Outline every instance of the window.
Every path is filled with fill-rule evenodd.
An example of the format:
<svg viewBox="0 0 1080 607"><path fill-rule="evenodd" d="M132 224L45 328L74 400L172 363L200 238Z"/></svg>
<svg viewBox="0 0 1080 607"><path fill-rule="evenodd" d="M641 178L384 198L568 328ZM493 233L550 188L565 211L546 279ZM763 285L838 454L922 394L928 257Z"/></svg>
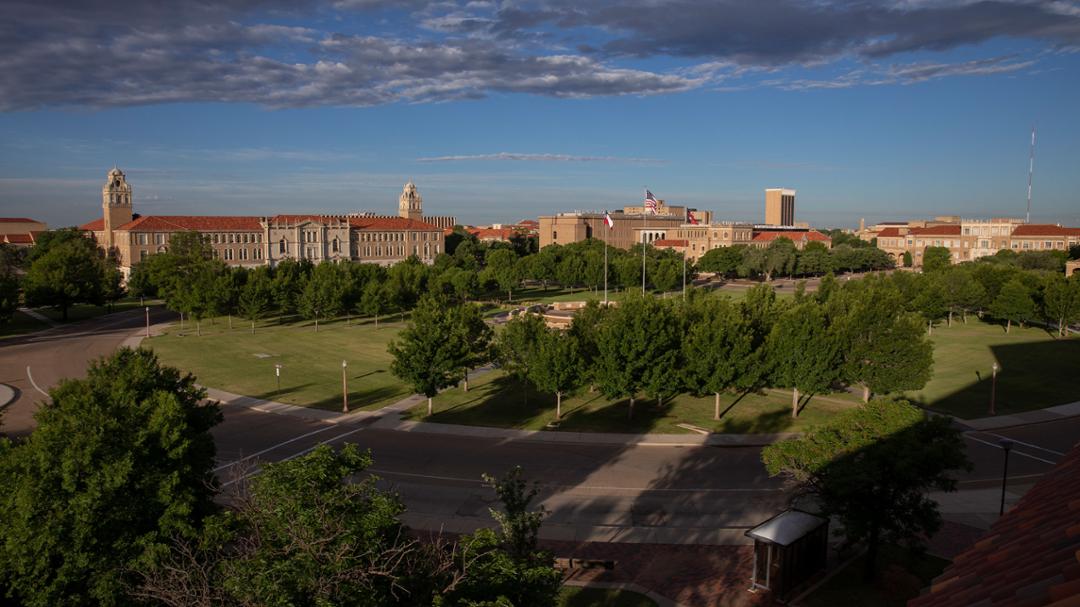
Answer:
<svg viewBox="0 0 1080 607"><path fill-rule="evenodd" d="M139 246L140 245L147 245L148 243L148 235L144 233L139 233L137 236Z"/></svg>
<svg viewBox="0 0 1080 607"><path fill-rule="evenodd" d="M279 254L285 255L287 252L287 242L283 237L279 242Z"/></svg>
<svg viewBox="0 0 1080 607"><path fill-rule="evenodd" d="M154 240L155 244L160 245L164 243L163 234L161 233L155 233L154 235L155 239Z"/></svg>
<svg viewBox="0 0 1080 607"><path fill-rule="evenodd" d="M332 242L331 250L335 253L339 252L339 240L335 237Z"/></svg>
<svg viewBox="0 0 1080 607"><path fill-rule="evenodd" d="M224 252L224 258L227 262L228 261L233 259L233 249L231 248L227 248Z"/></svg>

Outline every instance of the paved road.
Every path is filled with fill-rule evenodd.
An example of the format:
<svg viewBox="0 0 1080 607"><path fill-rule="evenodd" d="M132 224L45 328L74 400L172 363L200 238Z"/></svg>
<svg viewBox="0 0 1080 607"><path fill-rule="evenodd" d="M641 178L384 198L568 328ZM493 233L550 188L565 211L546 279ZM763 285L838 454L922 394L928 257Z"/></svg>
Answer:
<svg viewBox="0 0 1080 607"><path fill-rule="evenodd" d="M777 512L789 497L779 482L766 476L757 448L568 445L392 431L371 427L371 420L335 425L227 406L223 423L215 429L221 480L233 489L235 480L252 471L247 465L229 465L251 455L270 462L295 457L322 442L338 445L349 441L374 451L374 472L399 491L409 510L407 521L421 528L463 531L491 523L486 514L494 495L480 484L481 473L498 474L517 464L525 468L527 475L539 483L544 506L551 512L543 532L549 539L585 539L665 542L692 539L705 543L739 542L744 529ZM46 390L62 378L81 375L88 360L112 351L144 323L141 310L105 318L0 345L0 381L16 386L22 393L3 418L4 430L15 435L32 429L31 414L41 397L27 376L26 367L30 366L36 386ZM1019 440L1010 461L1010 501L1036 481L1080 435L1079 418L988 433L970 433L965 440L976 469L961 476L962 493L942 503L947 514L967 523L986 523L996 510L1002 463L999 435ZM166 312L155 312L151 320L167 320Z"/></svg>

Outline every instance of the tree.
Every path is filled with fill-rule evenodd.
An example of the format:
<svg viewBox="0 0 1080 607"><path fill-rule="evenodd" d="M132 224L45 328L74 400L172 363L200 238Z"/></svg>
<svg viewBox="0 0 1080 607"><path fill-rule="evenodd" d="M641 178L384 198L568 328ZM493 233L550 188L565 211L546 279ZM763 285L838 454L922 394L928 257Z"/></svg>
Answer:
<svg viewBox="0 0 1080 607"><path fill-rule="evenodd" d="M946 270L951 264L951 256L948 248L937 246L929 246L924 249L922 264L922 268L924 273L930 274Z"/></svg>
<svg viewBox="0 0 1080 607"><path fill-rule="evenodd" d="M1046 285L1044 292L1043 304L1046 316L1054 321L1057 325L1057 333L1059 337L1065 335L1068 325L1080 319L1080 278L1074 278L1065 279L1055 275Z"/></svg>
<svg viewBox="0 0 1080 607"><path fill-rule="evenodd" d="M378 328L380 314L389 310L392 303L392 298L389 283L372 280L367 283L363 291L360 302L360 307L363 313L374 317L375 321L375 327Z"/></svg>
<svg viewBox="0 0 1080 607"><path fill-rule="evenodd" d="M556 420L561 420L561 400L563 395L579 387L583 377L582 362L577 342L573 336L558 330L545 329L538 343L535 356L529 372L532 383L541 391L556 394Z"/></svg>
<svg viewBox="0 0 1080 607"><path fill-rule="evenodd" d="M517 263L518 259L515 253L508 249L493 249L488 251L486 258L486 266L484 272L488 279L497 283L500 289L507 292L509 301L512 301L512 291L520 281Z"/></svg>
<svg viewBox="0 0 1080 607"><path fill-rule="evenodd" d="M468 375L470 369L486 364L493 359L493 330L484 320L479 306L467 303L452 307L456 314L456 325L466 346L465 354L462 361L463 365L463 371L464 391L468 392Z"/></svg>
<svg viewBox="0 0 1080 607"><path fill-rule="evenodd" d="M875 400L856 409L845 411L829 422L811 429L800 438L770 445L763 450L762 459L770 475L784 475L799 483L805 493L816 497L825 515L839 518L847 544L864 542L867 548L865 576L870 579L875 572L879 546L884 542L905 543L912 546L935 533L942 523L937 504L927 494L929 490L954 491L956 486L954 471L970 469L960 433L951 427L951 419L939 416L926 418L921 410L903 401Z"/></svg>
<svg viewBox="0 0 1080 607"><path fill-rule="evenodd" d="M534 314L526 313L508 321L499 335L496 344L496 353L499 364L507 373L525 387L526 382L530 382L532 378L531 368L536 358L537 352L541 337L546 329L543 318ZM522 391L526 404L528 392L526 388Z"/></svg>
<svg viewBox="0 0 1080 607"><path fill-rule="evenodd" d="M902 258L903 267L908 268L913 267L913 259L911 253L908 251L904 251Z"/></svg>
<svg viewBox="0 0 1080 607"><path fill-rule="evenodd" d="M764 249L754 246L743 248L741 259L736 271L739 277L757 277L765 272L767 254Z"/></svg>
<svg viewBox="0 0 1080 607"><path fill-rule="evenodd" d="M1006 320L1006 334L1011 328L1012 321L1019 322L1022 329L1024 321L1033 317L1035 312L1035 303L1027 286L1018 278L1013 278L1002 286L1000 293L990 306L990 314L996 318Z"/></svg>
<svg viewBox="0 0 1080 607"><path fill-rule="evenodd" d="M932 333L934 322L945 316L947 310L944 291L941 278L936 273L928 276L924 275L918 278L914 285L917 290L915 297L910 300L910 307L920 315L927 324L928 335Z"/></svg>
<svg viewBox="0 0 1080 607"><path fill-rule="evenodd" d="M792 388L792 417L798 417L800 392L811 395L827 390L839 376L839 352L837 340L827 326L825 317L819 305L810 300L792 308L782 314L772 329L767 342L767 355L775 386Z"/></svg>
<svg viewBox="0 0 1080 607"><path fill-rule="evenodd" d="M340 265L325 261L314 268L301 293L298 302L298 310L305 319L316 319L316 331L318 326L318 318L330 319L338 315L343 310L345 297L346 279Z"/></svg>
<svg viewBox="0 0 1080 607"><path fill-rule="evenodd" d="M977 299L979 287L977 282L973 279L965 266L946 267L941 274L940 284L942 289L943 301L948 311L948 325L951 326L953 313L962 313L966 310L969 303Z"/></svg>
<svg viewBox="0 0 1080 607"><path fill-rule="evenodd" d="M272 283L275 304L281 315L288 316L296 314L298 307L298 301L313 267L312 263L308 260L297 261L292 259L285 259L278 263L274 269Z"/></svg>
<svg viewBox="0 0 1080 607"><path fill-rule="evenodd" d="M707 272L713 272L726 277L734 276L742 260L742 250L746 247L742 245L734 246L722 246L708 251L698 259L697 266L700 271Z"/></svg>
<svg viewBox="0 0 1080 607"><path fill-rule="evenodd" d="M222 419L217 405L202 403L206 393L195 385L194 377L160 365L151 351L122 348L111 356L92 363L85 379L65 381L50 391L51 403L36 412L37 429L21 444L0 443L0 559L0 581L24 606L35 607L62 605L127 605L126 588L133 563L156 545L193 533L203 517L214 511L213 499L215 446L209 430Z"/></svg>
<svg viewBox="0 0 1080 607"><path fill-rule="evenodd" d="M812 241L807 243L802 251L798 252L797 267L797 273L804 276L825 274L831 270L829 250L823 242Z"/></svg>
<svg viewBox="0 0 1080 607"><path fill-rule="evenodd" d="M677 258L669 255L666 255L657 260L655 267L651 274L651 282L659 292L669 292L674 290L681 284L683 264L681 257Z"/></svg>
<svg viewBox="0 0 1080 607"><path fill-rule="evenodd" d="M727 299L709 300L702 321L691 326L683 345L685 365L685 381L690 390L697 395L714 393L714 420L720 420L720 394L734 387L750 388L755 382L756 371L760 366L761 362L753 345L753 338L750 328L734 306Z"/></svg>
<svg viewBox="0 0 1080 607"><path fill-rule="evenodd" d="M789 238L777 238L770 243L766 251L764 270L766 276L766 280L770 280L774 274L789 275L794 273L796 262L796 251L794 243Z"/></svg>
<svg viewBox="0 0 1080 607"><path fill-rule="evenodd" d="M410 323L387 348L393 359L390 369L395 376L409 384L414 390L427 398L429 417L432 412L432 399L440 390L454 385L462 380L462 371L469 354L468 346L456 322L457 312L432 296L426 295L420 301L415 309Z"/></svg>
<svg viewBox="0 0 1080 607"><path fill-rule="evenodd" d="M2 326L10 321L19 305L19 296L20 282L13 268L0 266L0 326Z"/></svg>
<svg viewBox="0 0 1080 607"><path fill-rule="evenodd" d="M45 305L60 309L64 322L68 319L68 311L75 303L87 303L99 305L104 301L107 273L107 266L95 244L88 238L67 239L51 248L47 253L34 257L23 285L27 305Z"/></svg>
<svg viewBox="0 0 1080 607"><path fill-rule="evenodd" d="M635 395L646 386L647 379L656 379L648 374L665 353L679 348L679 333L675 330L671 310L661 301L651 297L632 295L624 299L619 306L609 311L597 337L597 356L594 368L595 379L602 393L609 399L629 398L628 416L632 417ZM657 382L651 385L653 394L660 396L666 386ZM668 368L662 370L670 372Z"/></svg>
<svg viewBox="0 0 1080 607"><path fill-rule="evenodd" d="M272 282L265 268L258 268L252 272L247 282L241 291L238 301L238 307L241 315L251 323L251 333L254 334L256 322L264 318L272 305L273 295Z"/></svg>

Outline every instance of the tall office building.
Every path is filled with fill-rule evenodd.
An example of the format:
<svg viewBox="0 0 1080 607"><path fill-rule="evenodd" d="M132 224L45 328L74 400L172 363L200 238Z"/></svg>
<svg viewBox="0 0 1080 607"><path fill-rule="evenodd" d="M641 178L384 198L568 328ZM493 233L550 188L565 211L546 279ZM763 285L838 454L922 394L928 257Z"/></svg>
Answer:
<svg viewBox="0 0 1080 607"><path fill-rule="evenodd" d="M765 190L765 223L769 225L782 226L793 226L795 222L795 190L780 188L770 188Z"/></svg>

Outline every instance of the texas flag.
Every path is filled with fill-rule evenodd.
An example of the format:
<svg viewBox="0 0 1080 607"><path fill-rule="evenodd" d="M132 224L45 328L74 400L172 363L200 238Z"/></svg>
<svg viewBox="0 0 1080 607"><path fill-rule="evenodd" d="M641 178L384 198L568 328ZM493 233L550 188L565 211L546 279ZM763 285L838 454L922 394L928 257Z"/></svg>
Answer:
<svg viewBox="0 0 1080 607"><path fill-rule="evenodd" d="M607 227L611 230L614 226L614 222L609 213L609 212L605 210L604 217L604 221Z"/></svg>
<svg viewBox="0 0 1080 607"><path fill-rule="evenodd" d="M698 221L694 215L692 210L687 209L687 219L689 224L694 225L698 225Z"/></svg>

